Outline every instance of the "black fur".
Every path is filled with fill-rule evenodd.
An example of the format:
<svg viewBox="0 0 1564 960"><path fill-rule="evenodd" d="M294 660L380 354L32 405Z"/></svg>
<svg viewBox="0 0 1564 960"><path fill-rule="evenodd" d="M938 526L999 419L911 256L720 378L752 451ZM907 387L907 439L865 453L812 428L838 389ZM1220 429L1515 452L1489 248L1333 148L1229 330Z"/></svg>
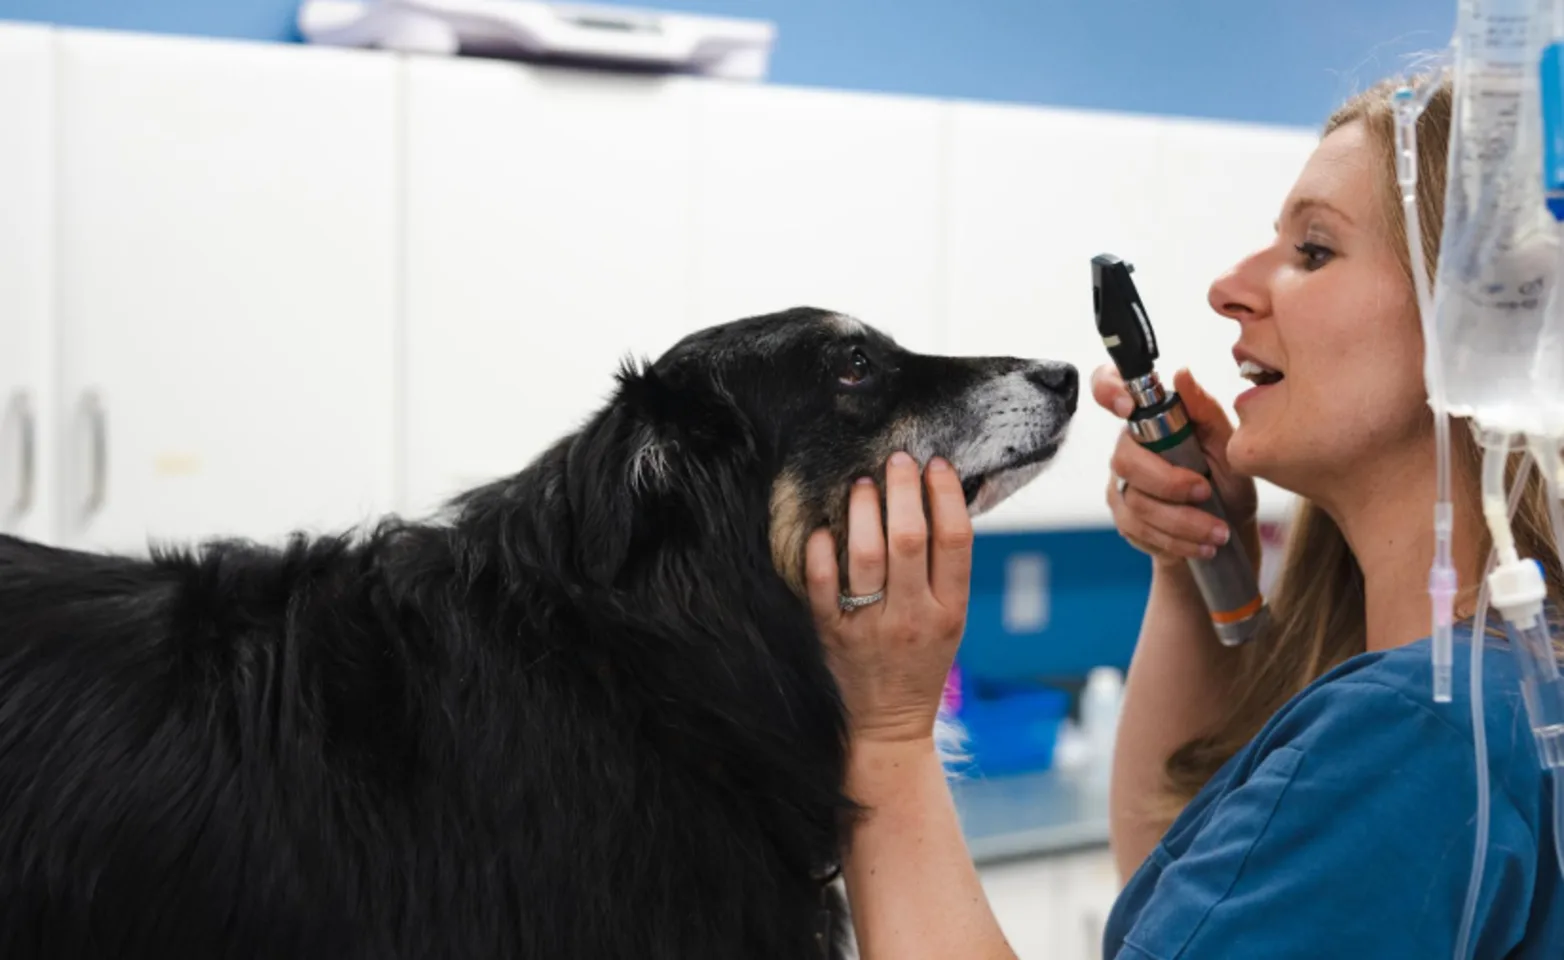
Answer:
<svg viewBox="0 0 1564 960"><path fill-rule="evenodd" d="M30 958L530 958L560 960L823 957L830 942L848 939L829 878L852 805L842 793L844 714L805 604L774 565L771 492L781 470L803 471L822 499L799 522L829 519L828 487L872 460L874 431L909 409L893 402L834 453L825 441L843 397L829 377L839 335L826 314L802 310L694 336L646 371L625 370L613 401L519 474L464 495L440 522L389 521L362 535L156 549L150 559L97 556L0 537L0 958ZM942 410L930 387L916 394Z"/></svg>

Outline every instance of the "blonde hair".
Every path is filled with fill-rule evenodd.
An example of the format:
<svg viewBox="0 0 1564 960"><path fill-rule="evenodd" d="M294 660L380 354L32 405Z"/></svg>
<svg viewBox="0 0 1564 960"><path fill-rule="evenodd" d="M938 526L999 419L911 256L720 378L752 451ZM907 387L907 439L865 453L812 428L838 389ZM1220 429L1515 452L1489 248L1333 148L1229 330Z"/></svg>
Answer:
<svg viewBox="0 0 1564 960"><path fill-rule="evenodd" d="M1165 815L1170 821L1227 759L1255 736L1273 714L1303 688L1336 665L1367 649L1363 574L1338 525L1318 505L1302 499L1295 515L1283 563L1270 599L1274 618L1267 634L1241 650L1234 689L1228 691L1226 716L1214 728L1171 754L1165 769L1168 790ZM1325 124L1322 136L1350 123L1360 123L1380 161L1384 219L1410 289L1413 275L1395 165L1395 126L1392 96L1401 83L1389 79L1347 101ZM1430 81L1439 84L1419 120L1417 204L1422 230L1421 243L1431 282L1440 246L1448 144L1452 114L1452 87L1447 75ZM1564 584L1551 532L1546 488L1538 470L1530 473L1513 525L1518 551L1543 563L1551 602L1564 607ZM1453 496L1456 510L1479 514L1481 447L1464 422L1456 421L1451 430ZM1483 570L1458 570L1464 601L1469 604ZM1483 533L1477 556L1485 559L1490 548L1486 525L1478 524ZM1516 453L1507 467L1512 482L1521 457Z"/></svg>

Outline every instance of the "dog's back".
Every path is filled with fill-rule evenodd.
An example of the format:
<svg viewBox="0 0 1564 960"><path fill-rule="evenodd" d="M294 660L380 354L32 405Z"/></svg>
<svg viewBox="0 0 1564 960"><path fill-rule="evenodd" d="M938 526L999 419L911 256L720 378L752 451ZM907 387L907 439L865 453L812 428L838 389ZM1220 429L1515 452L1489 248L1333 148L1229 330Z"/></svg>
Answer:
<svg viewBox="0 0 1564 960"><path fill-rule="evenodd" d="M0 955L11 957L208 956L367 955L348 949L352 918L341 894L344 868L336 810L314 804L330 790L329 772L308 756L322 745L317 703L302 697L307 666L311 590L321 569L289 575L287 556L237 545L151 561L93 555L0 538L0 853Z"/></svg>
<svg viewBox="0 0 1564 960"><path fill-rule="evenodd" d="M823 891L809 871L833 853L837 774L758 698L707 681L717 663L680 665L683 625L642 604L642 623L624 611L580 606L538 523L511 515L531 497L513 490L504 505L473 503L474 522L462 528L389 526L360 541L299 539L281 550L234 543L144 560L101 557L0 538L0 957L50 957L613 958L818 957ZM834 717L805 690L778 690L798 707Z"/></svg>

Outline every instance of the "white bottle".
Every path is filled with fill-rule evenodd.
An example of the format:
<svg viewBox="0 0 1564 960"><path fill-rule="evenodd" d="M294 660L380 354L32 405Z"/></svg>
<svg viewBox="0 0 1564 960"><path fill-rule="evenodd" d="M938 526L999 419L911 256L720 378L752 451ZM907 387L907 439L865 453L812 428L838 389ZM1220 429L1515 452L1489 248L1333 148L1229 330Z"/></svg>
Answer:
<svg viewBox="0 0 1564 960"><path fill-rule="evenodd" d="M1107 780L1111 769L1113 749L1123 695L1123 677L1118 669L1111 667L1098 667L1089 672L1081 697L1080 713L1081 730L1089 758L1087 766L1093 779Z"/></svg>

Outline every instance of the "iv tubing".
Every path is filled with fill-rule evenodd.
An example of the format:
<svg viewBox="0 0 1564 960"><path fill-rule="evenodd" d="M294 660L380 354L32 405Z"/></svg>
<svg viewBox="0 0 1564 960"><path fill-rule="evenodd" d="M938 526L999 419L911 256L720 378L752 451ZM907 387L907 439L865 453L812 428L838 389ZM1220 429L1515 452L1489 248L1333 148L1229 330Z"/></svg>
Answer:
<svg viewBox="0 0 1564 960"><path fill-rule="evenodd" d="M1564 478L1561 474L1561 458L1555 441L1551 438L1530 437L1531 457L1536 460L1543 477L1547 495L1554 546L1560 562L1560 568L1564 570L1564 498ZM1554 849L1560 872L1564 875L1564 767L1553 769L1553 811Z"/></svg>
<svg viewBox="0 0 1564 960"><path fill-rule="evenodd" d="M1564 838L1564 813L1564 768L1556 768L1553 772L1553 823L1555 843L1555 853L1561 873L1564 873Z"/></svg>
<svg viewBox="0 0 1564 960"><path fill-rule="evenodd" d="M1477 808L1473 864L1454 956L1455 960L1466 960L1475 946L1470 940L1486 857L1490 816L1490 790L1482 681L1482 666L1489 601L1488 576L1499 564L1499 541L1496 537L1482 576L1471 639L1469 681L1473 735ZM1486 515L1491 497L1504 498L1503 475L1508 452L1508 438L1484 434L1483 493ZM1520 464L1499 524L1508 537L1509 521L1518 507L1532 463L1528 456ZM1564 804L1555 803L1555 820L1564 816Z"/></svg>
<svg viewBox="0 0 1564 960"><path fill-rule="evenodd" d="M1429 591L1432 607L1433 694L1435 702L1450 702L1453 649L1453 602L1458 583L1452 560L1453 508L1450 487L1450 439L1435 309L1423 247L1420 215L1417 202L1417 122L1437 84L1425 83L1419 92L1403 86L1394 94L1397 166L1413 280L1422 327L1425 352L1425 381L1434 419L1436 450L1435 556L1429 575Z"/></svg>
<svg viewBox="0 0 1564 960"><path fill-rule="evenodd" d="M1488 590L1485 577L1483 585L1480 589L1471 644L1470 689L1473 732L1477 806L1473 863L1453 960L1468 960L1475 945L1470 940L1486 857L1490 820L1490 789L1484 712L1481 684L1481 668L1488 607ZM1496 567L1496 557L1490 553L1485 575Z"/></svg>

